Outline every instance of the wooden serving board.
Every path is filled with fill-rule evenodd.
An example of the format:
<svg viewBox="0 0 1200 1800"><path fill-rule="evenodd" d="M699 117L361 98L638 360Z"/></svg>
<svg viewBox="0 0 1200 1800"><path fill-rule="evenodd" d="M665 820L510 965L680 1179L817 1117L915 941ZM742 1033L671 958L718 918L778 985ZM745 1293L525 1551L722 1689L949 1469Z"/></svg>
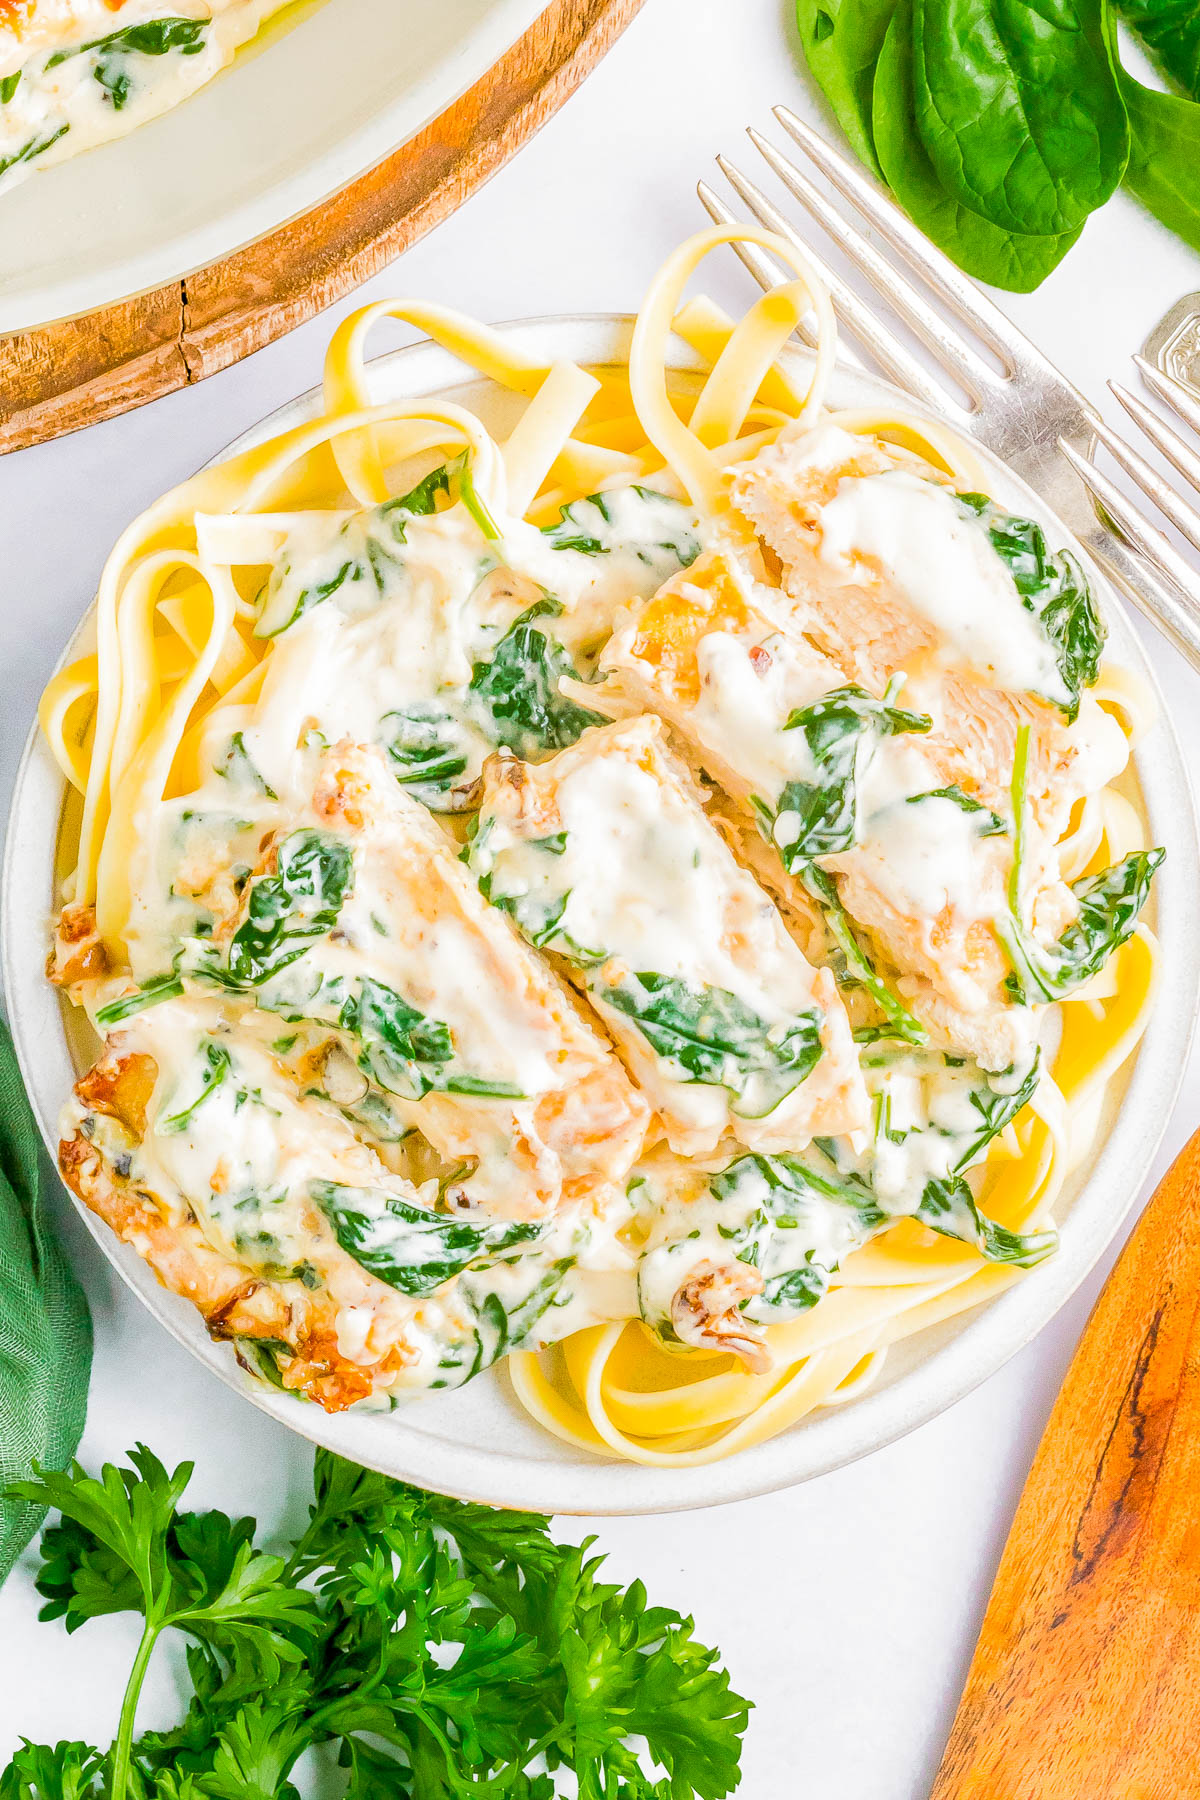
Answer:
<svg viewBox="0 0 1200 1800"><path fill-rule="evenodd" d="M219 371L296 327L380 270L463 202L551 117L593 68L639 9L643 0L552 0L536 23L471 90L393 155L326 202L232 255L171 284L84 315L0 338L0 454L42 442L125 411Z"/></svg>
<svg viewBox="0 0 1200 1800"><path fill-rule="evenodd" d="M1193 1800L1200 1792L1200 1136L1197 1132L1160 1186L1096 1305L1035 1458L998 1572L963 1696L931 1800Z"/></svg>

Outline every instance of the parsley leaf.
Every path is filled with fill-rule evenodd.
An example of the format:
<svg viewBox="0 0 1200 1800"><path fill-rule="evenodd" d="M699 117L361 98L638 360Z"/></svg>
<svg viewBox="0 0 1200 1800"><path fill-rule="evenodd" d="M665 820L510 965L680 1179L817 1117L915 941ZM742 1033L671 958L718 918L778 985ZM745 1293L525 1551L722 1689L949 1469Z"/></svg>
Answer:
<svg viewBox="0 0 1200 1800"><path fill-rule="evenodd" d="M546 1519L431 1496L318 1450L308 1525L285 1559L256 1549L254 1520L178 1510L191 1465L169 1472L141 1446L126 1469L107 1466L96 1480L77 1466L17 1484L19 1496L58 1508L63 1519L43 1533L39 1589L70 1630L114 1610L141 1612L145 1627L111 1749L66 1740L52 1747L24 1743L0 1778L1 1800L300 1800L292 1778L304 1751L331 1744L346 1776L346 1800L464 1800L487 1793L508 1800L553 1800L575 1794L618 1800L721 1800L735 1789L748 1707L685 1617L648 1605L643 1587L604 1583L589 1546L554 1543ZM192 1697L182 1720L171 1729L133 1735L138 1695L157 1636L170 1627L187 1633ZM646 1753L667 1777L647 1773Z"/></svg>

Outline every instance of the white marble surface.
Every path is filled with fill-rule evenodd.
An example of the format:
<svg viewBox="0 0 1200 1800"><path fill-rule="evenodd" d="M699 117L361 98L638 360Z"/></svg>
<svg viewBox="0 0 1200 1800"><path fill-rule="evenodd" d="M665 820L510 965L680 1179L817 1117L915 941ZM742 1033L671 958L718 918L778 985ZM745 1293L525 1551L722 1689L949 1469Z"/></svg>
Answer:
<svg viewBox="0 0 1200 1800"><path fill-rule="evenodd" d="M802 1791L813 1800L920 1800L927 1794L1017 1496L1041 1428L1103 1274L1100 1270L1040 1338L972 1397L903 1442L805 1488L713 1512L600 1523L597 1535L622 1577L644 1576L654 1596L694 1612L702 1635L720 1645L737 1686L755 1700L740 1794L758 1800ZM821 117L796 63L786 0L651 0L598 72L511 166L367 291L443 300L488 318L635 306L659 259L702 220L693 187L720 149L751 160L741 127L767 124L774 101ZM225 374L112 423L0 462L0 655L3 665L0 783L5 793L42 683L88 599L111 540L138 510L264 413L317 380L323 342L349 303ZM72 1218L63 1227L94 1308L97 1345L84 1460L93 1465L144 1439L166 1460L195 1458L194 1502L256 1512L265 1528L296 1517L305 1503L309 1450L208 1377L137 1308ZM1166 306L1200 281L1197 260L1123 199L1116 200L1037 296L1004 302L1090 398L1120 416L1103 389ZM0 1751L6 1756L18 1736L110 1738L133 1638L124 1621L98 1622L69 1640L58 1625L38 1625L28 1557L0 1596ZM1193 678L1171 651L1152 650L1188 752L1200 752L1200 717ZM1193 1065L1155 1172L1161 1174L1200 1113L1200 1068ZM171 1668L160 1665L143 1706L143 1723L165 1723L173 1705ZM708 286L735 306L750 287L733 265L714 269Z"/></svg>

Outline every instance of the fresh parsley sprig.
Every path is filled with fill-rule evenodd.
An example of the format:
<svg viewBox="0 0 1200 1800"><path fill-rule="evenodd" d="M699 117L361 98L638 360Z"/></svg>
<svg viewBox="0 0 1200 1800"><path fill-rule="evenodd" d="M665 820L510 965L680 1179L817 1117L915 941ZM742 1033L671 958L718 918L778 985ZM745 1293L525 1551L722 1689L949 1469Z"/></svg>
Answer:
<svg viewBox="0 0 1200 1800"><path fill-rule="evenodd" d="M256 1549L254 1520L178 1510L192 1465L169 1472L141 1445L126 1469L106 1466L97 1480L77 1466L19 1483L18 1496L60 1510L61 1521L44 1532L38 1588L48 1601L41 1614L76 1630L91 1618L119 1611L139 1613L145 1622L112 1746L106 1752L78 1741L22 1746L0 1778L2 1800L300 1800L291 1775L305 1750L331 1743L346 1777L345 1800L473 1800L484 1795L506 1800L720 1800L735 1789L748 1707L685 1617L648 1604L640 1582L626 1588L600 1581L590 1545L559 1545L539 1515L495 1511L425 1493L317 1451L310 1522L285 1558ZM167 1629L185 1632L193 1694L184 1719L169 1731L134 1734L137 1703L154 1646Z"/></svg>

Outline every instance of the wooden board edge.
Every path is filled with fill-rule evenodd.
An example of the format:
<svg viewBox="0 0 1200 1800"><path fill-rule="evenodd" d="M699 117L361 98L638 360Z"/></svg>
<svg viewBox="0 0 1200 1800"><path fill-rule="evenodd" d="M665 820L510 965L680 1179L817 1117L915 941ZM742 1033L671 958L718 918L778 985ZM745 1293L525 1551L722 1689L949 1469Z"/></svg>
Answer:
<svg viewBox="0 0 1200 1800"><path fill-rule="evenodd" d="M0 455L54 439L200 381L289 332L380 271L484 184L567 100L638 12L644 0L555 0L486 76L412 139L342 192L218 263L150 292L88 314L0 338Z"/></svg>

